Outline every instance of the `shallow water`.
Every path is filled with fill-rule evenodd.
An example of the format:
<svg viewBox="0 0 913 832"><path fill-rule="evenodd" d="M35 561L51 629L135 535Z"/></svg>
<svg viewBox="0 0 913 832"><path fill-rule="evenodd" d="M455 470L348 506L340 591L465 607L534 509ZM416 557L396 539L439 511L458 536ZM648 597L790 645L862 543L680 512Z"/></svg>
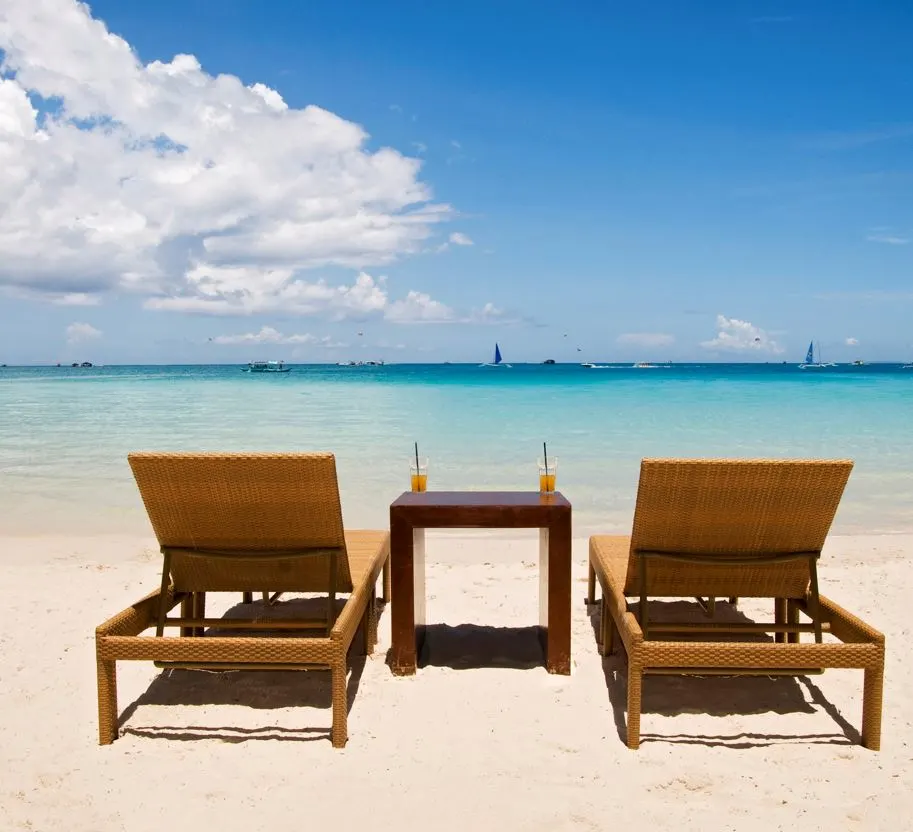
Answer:
<svg viewBox="0 0 913 832"><path fill-rule="evenodd" d="M381 367L298 366L282 375L245 374L238 366L55 368L0 368L0 533L143 533L149 530L125 457L131 450L330 450L336 454L346 523L351 526L386 526L390 501L408 485L413 440L430 459L430 489L535 489L543 439L558 459L557 487L573 501L575 534L629 529L641 456L849 457L857 462L834 527L840 531L912 531L913 523L913 372L892 364L802 372L794 365L714 365L634 369L627 366L596 370L569 365L488 368L466 365L389 365Z"/></svg>

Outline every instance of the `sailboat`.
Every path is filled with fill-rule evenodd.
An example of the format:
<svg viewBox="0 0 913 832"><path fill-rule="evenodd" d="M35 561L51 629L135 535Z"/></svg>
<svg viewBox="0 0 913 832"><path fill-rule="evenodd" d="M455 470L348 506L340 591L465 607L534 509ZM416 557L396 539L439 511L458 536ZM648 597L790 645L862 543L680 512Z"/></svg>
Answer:
<svg viewBox="0 0 913 832"><path fill-rule="evenodd" d="M496 341L493 361L489 363L486 363L479 365L485 367L511 367L511 365L503 362L498 343Z"/></svg>
<svg viewBox="0 0 913 832"><path fill-rule="evenodd" d="M820 369L837 366L833 363L826 363L821 360L820 351L820 344L818 347L818 360L815 362L815 346L813 340L809 345L807 353L804 362L799 364L799 369Z"/></svg>

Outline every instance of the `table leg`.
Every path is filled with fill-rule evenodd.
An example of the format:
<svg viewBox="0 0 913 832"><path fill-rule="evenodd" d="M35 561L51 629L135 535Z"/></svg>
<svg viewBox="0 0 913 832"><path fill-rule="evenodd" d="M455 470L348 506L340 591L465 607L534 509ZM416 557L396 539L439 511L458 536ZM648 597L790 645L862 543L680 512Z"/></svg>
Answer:
<svg viewBox="0 0 913 832"><path fill-rule="evenodd" d="M571 639L571 524L569 515L566 520L555 524L550 528L540 530L540 625L545 628L546 668L550 674L570 675Z"/></svg>
<svg viewBox="0 0 913 832"><path fill-rule="evenodd" d="M416 670L418 647L417 630L424 631L425 598L424 577L425 572L424 557L424 530L413 529L409 522L397 517L391 511L391 634L392 638L391 667L395 675L413 675Z"/></svg>

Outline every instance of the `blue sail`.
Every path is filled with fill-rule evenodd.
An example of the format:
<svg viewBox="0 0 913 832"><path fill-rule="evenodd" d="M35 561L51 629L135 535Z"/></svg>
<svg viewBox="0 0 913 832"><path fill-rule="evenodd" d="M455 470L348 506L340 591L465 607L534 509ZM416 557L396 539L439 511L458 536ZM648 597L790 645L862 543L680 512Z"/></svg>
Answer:
<svg viewBox="0 0 913 832"><path fill-rule="evenodd" d="M809 364L814 363L814 359L813 342L810 342L808 350L805 359L804 363Z"/></svg>
<svg viewBox="0 0 913 832"><path fill-rule="evenodd" d="M500 364L502 360L502 356L501 356L498 344L496 343L494 359L494 364Z"/></svg>

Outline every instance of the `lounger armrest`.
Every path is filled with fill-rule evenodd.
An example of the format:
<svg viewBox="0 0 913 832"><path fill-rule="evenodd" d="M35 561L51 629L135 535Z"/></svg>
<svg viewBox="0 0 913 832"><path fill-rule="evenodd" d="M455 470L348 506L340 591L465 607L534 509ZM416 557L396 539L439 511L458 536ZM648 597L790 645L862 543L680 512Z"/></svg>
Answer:
<svg viewBox="0 0 913 832"><path fill-rule="evenodd" d="M345 603L330 632L330 639L337 641L341 641L346 645L351 642L360 622L361 616L374 590L373 581L370 585L365 581L355 588Z"/></svg>
<svg viewBox="0 0 913 832"><path fill-rule="evenodd" d="M820 602L824 620L830 622L832 634L845 643L874 643L883 645L885 641L885 635L869 625L828 598L820 595Z"/></svg>
<svg viewBox="0 0 913 832"><path fill-rule="evenodd" d="M157 590L106 621L96 628L96 637L117 636L136 636L155 623L159 607L160 591ZM167 610L172 609L180 600L180 594L177 598L169 588L166 599Z"/></svg>

